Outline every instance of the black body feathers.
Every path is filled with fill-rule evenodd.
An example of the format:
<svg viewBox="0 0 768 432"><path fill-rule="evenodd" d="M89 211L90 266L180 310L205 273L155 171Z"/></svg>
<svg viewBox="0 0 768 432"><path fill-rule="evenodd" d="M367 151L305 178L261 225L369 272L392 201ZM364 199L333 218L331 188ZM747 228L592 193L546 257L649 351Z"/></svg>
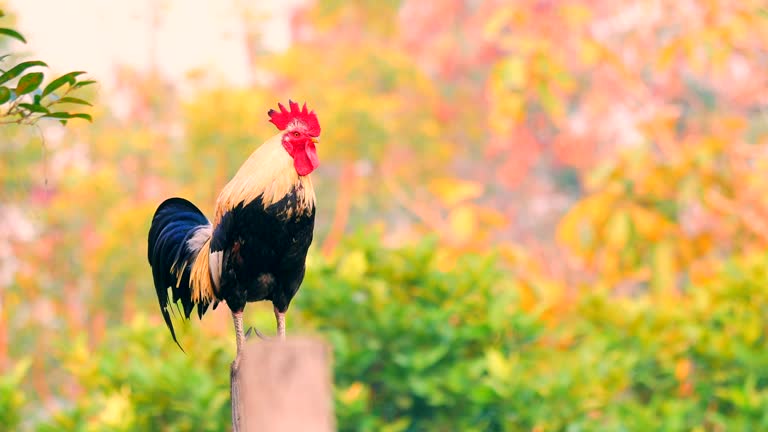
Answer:
<svg viewBox="0 0 768 432"><path fill-rule="evenodd" d="M313 239L315 212L314 204L308 208L301 208L295 189L266 209L260 197L247 204L241 203L225 213L214 231L211 243L211 254L223 252L219 298L226 301L232 311L241 311L247 302L270 300L281 313L286 310L304 278L306 254Z"/></svg>

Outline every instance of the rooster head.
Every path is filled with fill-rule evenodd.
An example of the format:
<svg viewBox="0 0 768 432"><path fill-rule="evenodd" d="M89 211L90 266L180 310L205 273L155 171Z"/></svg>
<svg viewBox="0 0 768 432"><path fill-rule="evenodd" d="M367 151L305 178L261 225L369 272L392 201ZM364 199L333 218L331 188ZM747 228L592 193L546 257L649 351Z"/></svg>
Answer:
<svg viewBox="0 0 768 432"><path fill-rule="evenodd" d="M301 177L309 174L318 167L319 161L315 145L318 141L321 130L316 114L312 111L307 111L306 102L301 109L297 103L289 100L289 110L279 103L279 112L272 109L268 112L271 121L279 130L284 131L282 138L282 145L294 160L294 167Z"/></svg>

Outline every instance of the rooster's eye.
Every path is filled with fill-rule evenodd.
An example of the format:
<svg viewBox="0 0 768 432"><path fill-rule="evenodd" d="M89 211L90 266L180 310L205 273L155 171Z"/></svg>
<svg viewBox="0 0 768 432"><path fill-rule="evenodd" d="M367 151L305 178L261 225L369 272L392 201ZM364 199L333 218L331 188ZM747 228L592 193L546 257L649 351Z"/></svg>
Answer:
<svg viewBox="0 0 768 432"><path fill-rule="evenodd" d="M298 137L301 135L297 132L293 132L294 137Z"/></svg>

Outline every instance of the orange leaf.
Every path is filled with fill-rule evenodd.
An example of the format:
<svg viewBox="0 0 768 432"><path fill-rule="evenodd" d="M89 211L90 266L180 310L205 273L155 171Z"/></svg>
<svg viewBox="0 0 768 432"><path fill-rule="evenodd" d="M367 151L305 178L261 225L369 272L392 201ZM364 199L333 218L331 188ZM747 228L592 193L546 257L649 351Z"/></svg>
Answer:
<svg viewBox="0 0 768 432"><path fill-rule="evenodd" d="M674 374L678 381L685 381L689 377L692 370L692 363L689 359L685 358L677 361Z"/></svg>

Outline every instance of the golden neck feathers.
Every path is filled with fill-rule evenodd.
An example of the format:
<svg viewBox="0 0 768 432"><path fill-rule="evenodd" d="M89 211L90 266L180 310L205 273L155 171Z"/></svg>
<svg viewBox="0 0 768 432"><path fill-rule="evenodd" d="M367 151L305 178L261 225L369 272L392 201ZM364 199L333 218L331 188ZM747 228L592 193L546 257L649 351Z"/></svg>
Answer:
<svg viewBox="0 0 768 432"><path fill-rule="evenodd" d="M294 167L293 160L281 143L283 132L280 132L266 141L254 151L218 196L215 209L214 226L218 224L224 214L241 203L246 205L260 197L265 208L275 204L293 191L297 194L296 198L297 206L296 213L301 213L315 207L315 194L310 176L299 176Z"/></svg>

